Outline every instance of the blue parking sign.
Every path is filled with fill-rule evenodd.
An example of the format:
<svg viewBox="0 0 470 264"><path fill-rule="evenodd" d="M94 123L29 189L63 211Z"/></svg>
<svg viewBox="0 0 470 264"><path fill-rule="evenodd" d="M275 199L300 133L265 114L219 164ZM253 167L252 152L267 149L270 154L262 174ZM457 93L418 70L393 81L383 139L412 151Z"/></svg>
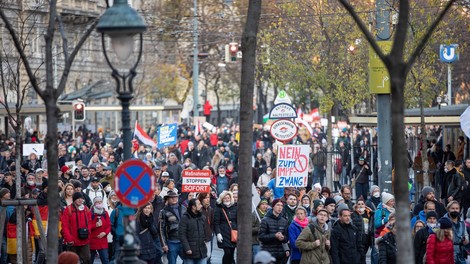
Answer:
<svg viewBox="0 0 470 264"><path fill-rule="evenodd" d="M158 147L161 148L176 144L177 140L177 124L170 124L168 125L160 126L158 130Z"/></svg>

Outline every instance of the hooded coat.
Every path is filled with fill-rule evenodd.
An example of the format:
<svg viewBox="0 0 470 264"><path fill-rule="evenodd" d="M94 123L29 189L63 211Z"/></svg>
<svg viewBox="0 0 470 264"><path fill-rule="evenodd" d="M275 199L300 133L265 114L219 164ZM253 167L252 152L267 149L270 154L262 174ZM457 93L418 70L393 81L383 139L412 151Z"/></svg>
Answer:
<svg viewBox="0 0 470 264"><path fill-rule="evenodd" d="M328 252L329 248L326 244L326 240L330 240L330 230L328 224L325 223L323 227L319 226L316 220L303 229L296 241L295 244L302 253L301 258L301 264L329 264L330 262L329 254ZM317 246L313 243L317 240L320 240L320 246ZM312 233L312 229L315 231Z"/></svg>

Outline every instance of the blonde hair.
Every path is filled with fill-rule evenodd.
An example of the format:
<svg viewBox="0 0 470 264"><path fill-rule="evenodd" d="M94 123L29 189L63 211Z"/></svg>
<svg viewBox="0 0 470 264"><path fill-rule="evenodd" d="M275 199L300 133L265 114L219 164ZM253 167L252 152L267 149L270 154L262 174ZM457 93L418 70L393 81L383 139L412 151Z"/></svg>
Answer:
<svg viewBox="0 0 470 264"><path fill-rule="evenodd" d="M446 237L445 232L445 230L448 230L449 232L449 234L447 236L452 242L453 240L453 233L452 228L450 228L448 229L437 229L435 233L436 234L436 238L441 242L444 241L445 237Z"/></svg>

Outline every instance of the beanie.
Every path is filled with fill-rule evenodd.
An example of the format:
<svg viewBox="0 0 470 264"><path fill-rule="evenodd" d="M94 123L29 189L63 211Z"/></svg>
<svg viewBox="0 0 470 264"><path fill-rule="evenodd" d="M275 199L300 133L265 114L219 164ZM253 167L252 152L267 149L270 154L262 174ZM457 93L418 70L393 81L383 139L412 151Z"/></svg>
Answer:
<svg viewBox="0 0 470 264"><path fill-rule="evenodd" d="M344 198L342 196L338 195L334 197L335 203L338 204L342 199L344 202Z"/></svg>
<svg viewBox="0 0 470 264"><path fill-rule="evenodd" d="M0 191L0 199L2 199L6 194L10 192L9 189L5 188L1 188Z"/></svg>
<svg viewBox="0 0 470 264"><path fill-rule="evenodd" d="M58 264L66 264L75 263L79 263L79 257L76 253L69 251L63 251L58 257Z"/></svg>
<svg viewBox="0 0 470 264"><path fill-rule="evenodd" d="M382 202L383 204L387 204L390 200L395 199L393 195L389 193L385 192L382 192Z"/></svg>
<svg viewBox="0 0 470 264"><path fill-rule="evenodd" d="M324 204L322 200L316 199L318 200L314 200L313 205L313 211L316 211L319 206Z"/></svg>
<svg viewBox="0 0 470 264"><path fill-rule="evenodd" d="M61 167L61 171L64 175L70 168L68 166L65 165Z"/></svg>
<svg viewBox="0 0 470 264"><path fill-rule="evenodd" d="M84 199L84 197L82 193L80 192L75 192L72 197L74 203L77 199Z"/></svg>
<svg viewBox="0 0 470 264"><path fill-rule="evenodd" d="M423 186L422 193L423 197L426 197L429 193L434 192L434 189L433 188L429 186L425 186L424 188Z"/></svg>
<svg viewBox="0 0 470 264"><path fill-rule="evenodd" d="M284 202L280 199L279 198L274 200L273 201L271 205L271 207L274 207L277 203L281 203L284 204Z"/></svg>
<svg viewBox="0 0 470 264"><path fill-rule="evenodd" d="M336 210L339 216L340 214L341 216L341 212L344 210L349 210L349 207L344 203L340 203L342 204L339 204Z"/></svg>
<svg viewBox="0 0 470 264"><path fill-rule="evenodd" d="M374 193L375 190L380 190L379 186L375 185L372 185L370 191L371 194Z"/></svg>
<svg viewBox="0 0 470 264"><path fill-rule="evenodd" d="M93 203L94 204L97 202L103 202L103 198L100 196L96 196L95 198L94 196Z"/></svg>
<svg viewBox="0 0 470 264"><path fill-rule="evenodd" d="M426 218L427 221L430 217L433 217L437 219L438 219L438 216L436 212L434 211L428 211L426 214L425 218Z"/></svg>
<svg viewBox="0 0 470 264"><path fill-rule="evenodd" d="M445 217L443 217L439 219L439 225L440 229L448 229L452 228L453 224L452 226L452 222L449 218Z"/></svg>
<svg viewBox="0 0 470 264"><path fill-rule="evenodd" d="M321 190L322 188L320 183L315 183L313 186L316 190L317 188Z"/></svg>
<svg viewBox="0 0 470 264"><path fill-rule="evenodd" d="M330 204L335 204L336 206L336 203L334 199L329 197L325 199L324 207L325 205L325 207L329 205Z"/></svg>

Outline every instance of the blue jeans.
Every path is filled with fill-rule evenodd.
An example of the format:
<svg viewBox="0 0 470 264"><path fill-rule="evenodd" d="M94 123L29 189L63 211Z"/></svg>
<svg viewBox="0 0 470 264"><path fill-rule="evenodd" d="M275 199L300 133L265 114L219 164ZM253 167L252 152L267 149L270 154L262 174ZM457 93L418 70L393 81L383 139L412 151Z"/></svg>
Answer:
<svg viewBox="0 0 470 264"><path fill-rule="evenodd" d="M178 241L168 241L168 251L167 256L168 260L168 264L176 264L177 259L178 255L183 259L181 253L181 243Z"/></svg>
<svg viewBox="0 0 470 264"><path fill-rule="evenodd" d="M205 264L206 259L205 258L203 259L184 259L184 264Z"/></svg>
<svg viewBox="0 0 470 264"><path fill-rule="evenodd" d="M4 236L2 242L1 247L0 264L7 264L7 260L8 256L7 251L7 241L6 243L7 238L5 237Z"/></svg>
<svg viewBox="0 0 470 264"><path fill-rule="evenodd" d="M96 251L98 251L99 256L102 264L109 264L108 253L108 249L100 249L102 250L90 250L90 263L94 263L95 255L96 255Z"/></svg>
<svg viewBox="0 0 470 264"><path fill-rule="evenodd" d="M259 244L257 245L252 245L252 261L254 264L254 258L256 255L260 250L260 246Z"/></svg>
<svg viewBox="0 0 470 264"><path fill-rule="evenodd" d="M379 256L379 254L377 249L373 244L371 247L371 264L378 264Z"/></svg>
<svg viewBox="0 0 470 264"><path fill-rule="evenodd" d="M318 183L322 186L324 185L324 178L325 172L322 167L316 166L314 166L313 175L313 184Z"/></svg>

